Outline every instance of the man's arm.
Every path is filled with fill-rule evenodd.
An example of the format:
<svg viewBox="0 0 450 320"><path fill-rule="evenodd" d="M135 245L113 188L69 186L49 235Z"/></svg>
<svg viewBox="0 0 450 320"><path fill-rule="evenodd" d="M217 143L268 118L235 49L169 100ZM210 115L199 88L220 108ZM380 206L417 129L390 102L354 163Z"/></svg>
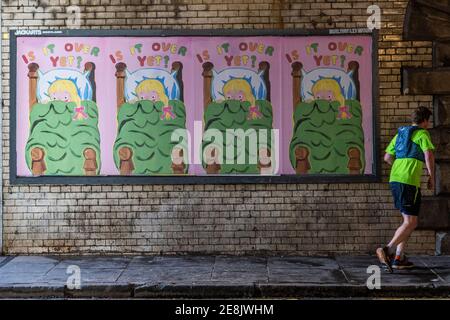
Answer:
<svg viewBox="0 0 450 320"><path fill-rule="evenodd" d="M428 189L433 190L435 186L435 159L434 154L432 150L428 150L424 152L425 157L425 161L428 172L430 177L428 183Z"/></svg>
<svg viewBox="0 0 450 320"><path fill-rule="evenodd" d="M384 161L388 163L388 164L392 166L393 163L395 158L394 157L394 156L388 153L385 153L384 157Z"/></svg>

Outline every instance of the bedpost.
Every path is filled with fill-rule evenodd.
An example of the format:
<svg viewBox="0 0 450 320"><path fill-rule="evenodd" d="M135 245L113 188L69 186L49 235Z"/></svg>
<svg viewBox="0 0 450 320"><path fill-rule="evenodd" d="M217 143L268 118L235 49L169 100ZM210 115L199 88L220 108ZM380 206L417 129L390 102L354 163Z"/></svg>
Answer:
<svg viewBox="0 0 450 320"><path fill-rule="evenodd" d="M89 71L89 75L88 78L92 88L92 101L96 102L96 92L95 73L95 69L96 67L94 63L92 62L88 62L86 63L85 64L85 71Z"/></svg>
<svg viewBox="0 0 450 320"><path fill-rule="evenodd" d="M120 107L125 101L125 73L126 67L127 67L125 63L120 62L115 65L116 69L116 74L115 72L116 80L116 84L117 104L117 108L121 108Z"/></svg>
<svg viewBox="0 0 450 320"><path fill-rule="evenodd" d="M265 61L263 61L259 63L259 68L258 73L262 71L263 71L262 77L266 86L267 94L266 99L267 101L271 101L271 87L269 73L270 66L269 62Z"/></svg>
<svg viewBox="0 0 450 320"><path fill-rule="evenodd" d="M295 62L291 65L292 69L292 73L291 73L293 80L293 88L292 86L293 94L293 110L295 111L296 106L301 102L301 88L302 74L302 70L303 66L301 62Z"/></svg>
<svg viewBox="0 0 450 320"><path fill-rule="evenodd" d="M123 175L130 175L132 174L134 169L135 169L133 161L133 152L131 148L129 147L123 147L119 149L118 154L119 152L120 166L120 174Z"/></svg>
<svg viewBox="0 0 450 320"><path fill-rule="evenodd" d="M45 172L47 168L46 169L45 158L45 152L42 148L38 147L34 147L31 151L32 166L32 174L35 176L43 175Z"/></svg>
<svg viewBox="0 0 450 320"><path fill-rule="evenodd" d="M171 71L172 73L176 71L176 79L180 89L180 96L179 100L184 101L184 86L182 78L182 72L183 66L181 62L180 61L176 61L172 63L172 69Z"/></svg>
<svg viewBox="0 0 450 320"><path fill-rule="evenodd" d="M183 149L177 148L172 148L172 163L171 167L174 174L184 174L186 166L183 161ZM176 71L176 75L175 77L180 89L180 95L179 100L184 101L184 86L182 78L182 73L183 65L180 61L176 61L172 63L172 67L171 71L172 73Z"/></svg>
<svg viewBox="0 0 450 320"><path fill-rule="evenodd" d="M361 170L363 166L362 167L361 157L361 153L359 149L355 147L352 147L348 149L347 154L349 159L347 167L349 169L349 173L352 174L362 174Z"/></svg>
<svg viewBox="0 0 450 320"><path fill-rule="evenodd" d="M203 78L203 89L204 105L204 109L206 109L208 105L212 102L212 97L211 93L212 85L213 70L214 66L211 62L206 62L202 64L203 70L202 74Z"/></svg>
<svg viewBox="0 0 450 320"><path fill-rule="evenodd" d="M262 175L266 174L270 174L272 171L271 150L263 147L258 150L258 154L259 158L257 167ZM270 71L270 66L269 62L265 61L261 61L259 64L259 68L258 73L263 72L261 76L265 84L267 92L266 96L266 100L270 102L271 100L271 87L269 69Z"/></svg>
<svg viewBox="0 0 450 320"><path fill-rule="evenodd" d="M359 72L359 63L356 61L350 61L348 65L348 71L353 71L351 77L352 77L356 87L356 100L360 101L360 91Z"/></svg>
<svg viewBox="0 0 450 320"><path fill-rule="evenodd" d="M96 158L96 152L94 149L90 148L86 148L83 153L83 155L85 159L83 168L86 176L93 176L97 174L97 170L98 168Z"/></svg>
<svg viewBox="0 0 450 320"><path fill-rule="evenodd" d="M30 112L35 103L37 103L37 89L38 73L39 65L35 63L31 63L28 65L29 73L28 71L29 83L29 106Z"/></svg>

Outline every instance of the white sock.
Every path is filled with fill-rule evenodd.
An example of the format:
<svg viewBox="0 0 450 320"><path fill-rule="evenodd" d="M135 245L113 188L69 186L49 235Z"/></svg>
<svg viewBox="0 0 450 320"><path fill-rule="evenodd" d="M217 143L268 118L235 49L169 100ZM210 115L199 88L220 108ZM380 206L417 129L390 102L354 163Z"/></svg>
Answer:
<svg viewBox="0 0 450 320"><path fill-rule="evenodd" d="M403 252L398 248L397 247L396 254L396 258L400 258L402 260L404 256Z"/></svg>

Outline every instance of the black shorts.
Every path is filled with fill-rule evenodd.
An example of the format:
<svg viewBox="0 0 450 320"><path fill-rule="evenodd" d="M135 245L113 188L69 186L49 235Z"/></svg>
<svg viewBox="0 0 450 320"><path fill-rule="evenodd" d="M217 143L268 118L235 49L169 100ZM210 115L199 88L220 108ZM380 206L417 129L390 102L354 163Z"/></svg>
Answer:
<svg viewBox="0 0 450 320"><path fill-rule="evenodd" d="M418 216L420 210L421 200L421 195L420 188L415 186L401 183L397 182L390 182L390 186L394 200L395 206L402 213L407 215Z"/></svg>

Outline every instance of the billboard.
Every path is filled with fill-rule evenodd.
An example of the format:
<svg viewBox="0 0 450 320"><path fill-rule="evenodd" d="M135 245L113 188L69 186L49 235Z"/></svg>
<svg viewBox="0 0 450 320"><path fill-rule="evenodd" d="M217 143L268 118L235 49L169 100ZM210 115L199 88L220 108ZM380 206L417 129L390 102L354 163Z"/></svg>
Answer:
<svg viewBox="0 0 450 320"><path fill-rule="evenodd" d="M139 31L50 31L32 35L11 33L12 63L11 182L41 183L152 182L184 183L197 182L295 182L309 180L364 181L378 176L376 124L376 46L373 34L337 34L326 32L315 34L283 33L272 31L234 33L218 32L164 33Z"/></svg>

